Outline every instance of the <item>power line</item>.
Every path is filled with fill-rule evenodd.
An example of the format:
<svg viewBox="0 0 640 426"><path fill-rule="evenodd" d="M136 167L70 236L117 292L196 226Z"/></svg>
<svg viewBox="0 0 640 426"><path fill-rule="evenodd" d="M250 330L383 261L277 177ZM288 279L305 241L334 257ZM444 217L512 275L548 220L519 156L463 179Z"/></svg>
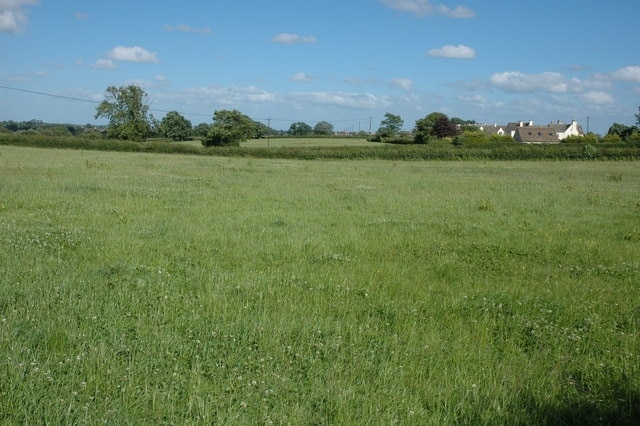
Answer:
<svg viewBox="0 0 640 426"><path fill-rule="evenodd" d="M91 103L99 104L101 102L97 101L91 100L73 97L67 96L48 93L30 90L11 87L0 85L0 88L20 92L33 94L47 96L51 97L76 101Z"/></svg>
<svg viewBox="0 0 640 426"><path fill-rule="evenodd" d="M68 96L49 93L18 88L1 85L0 84L0 88L20 92L50 97L69 100L83 102L88 103L99 104L103 101L98 101ZM210 114L204 114L184 112L183 115L193 115L197 116L210 117ZM149 108L150 111L167 113L172 111L155 108Z"/></svg>
<svg viewBox="0 0 640 426"><path fill-rule="evenodd" d="M19 88L1 85L0 84L0 89L2 89L31 94L80 102L96 104L99 104L103 101L98 101L76 97L56 94ZM346 119L332 120L313 120L310 122L315 122L326 121L332 123L351 123L369 120L370 124L369 127L371 127L371 117L367 117L363 118ZM273 118L269 117L267 118L251 118L255 121L268 121L270 126L270 122L287 122L291 123L295 122L304 121L304 120L295 119ZM206 117L211 118L213 114L207 114L188 112L180 112L180 114L190 116ZM156 112L168 113L173 111L155 108L149 108L149 111Z"/></svg>

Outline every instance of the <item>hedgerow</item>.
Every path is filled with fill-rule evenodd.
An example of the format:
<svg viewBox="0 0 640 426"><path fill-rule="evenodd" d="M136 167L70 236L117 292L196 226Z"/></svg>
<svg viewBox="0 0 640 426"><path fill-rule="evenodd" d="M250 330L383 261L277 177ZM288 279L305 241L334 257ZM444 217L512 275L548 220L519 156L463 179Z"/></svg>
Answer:
<svg viewBox="0 0 640 426"><path fill-rule="evenodd" d="M458 161L481 160L640 160L640 147L632 144L600 144L598 146L579 144L534 145L495 142L457 145L450 143L433 143L425 145L409 144L379 144L373 142L371 146L283 147L273 148L241 147L202 147L184 143L157 141L143 143L111 139L105 139L0 133L0 145L16 145L29 147L113 151L216 156L313 160L336 159L425 160Z"/></svg>

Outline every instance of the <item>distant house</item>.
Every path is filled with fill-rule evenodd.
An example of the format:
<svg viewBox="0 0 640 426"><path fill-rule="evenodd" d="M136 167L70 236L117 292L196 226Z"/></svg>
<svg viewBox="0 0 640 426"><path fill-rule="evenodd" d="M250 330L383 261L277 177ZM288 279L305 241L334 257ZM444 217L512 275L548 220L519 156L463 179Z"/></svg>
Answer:
<svg viewBox="0 0 640 426"><path fill-rule="evenodd" d="M486 125L482 125L478 128L489 136L496 135L502 136L505 135L505 127L507 126L498 125L496 122L495 124L491 126Z"/></svg>
<svg viewBox="0 0 640 426"><path fill-rule="evenodd" d="M514 138L517 142L524 143L558 143L562 140L570 136L583 136L582 127L578 125L576 120L572 120L570 125L564 124L560 121L546 125L534 125L533 121L525 122L510 122L505 126L496 124L492 125L483 125L478 128L489 136L494 135L508 135Z"/></svg>
<svg viewBox="0 0 640 426"><path fill-rule="evenodd" d="M526 127L517 127L513 136L516 142L527 143L559 143L560 140L556 131L548 126L528 126Z"/></svg>

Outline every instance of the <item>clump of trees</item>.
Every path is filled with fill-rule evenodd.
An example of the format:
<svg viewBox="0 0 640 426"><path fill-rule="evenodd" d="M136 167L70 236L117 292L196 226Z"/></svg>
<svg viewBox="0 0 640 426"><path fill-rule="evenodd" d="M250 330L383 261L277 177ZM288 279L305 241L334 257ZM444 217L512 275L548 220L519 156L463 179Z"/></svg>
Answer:
<svg viewBox="0 0 640 426"><path fill-rule="evenodd" d="M321 121L316 124L316 125L313 132L315 135L324 136L333 135L334 131L334 128L332 124L326 121Z"/></svg>
<svg viewBox="0 0 640 426"><path fill-rule="evenodd" d="M173 139L175 141L183 141L189 139L192 133L192 123L176 111L169 111L160 122L158 127L161 133L164 137Z"/></svg>
<svg viewBox="0 0 640 426"><path fill-rule="evenodd" d="M615 144L618 143L630 143L636 145L640 145L640 114L635 114L636 120L636 126L628 126L618 123L614 123L608 130L607 134L602 138L602 142Z"/></svg>
<svg viewBox="0 0 640 426"><path fill-rule="evenodd" d="M421 119L416 120L414 132L414 142L420 144L425 144L435 139L451 138L457 136L460 132L458 127L446 114L439 112L434 112Z"/></svg>
<svg viewBox="0 0 640 426"><path fill-rule="evenodd" d="M313 127L306 123L302 122L295 122L291 124L287 133L292 136L310 136L312 135L323 136L334 135L334 126L330 123L326 121L320 121Z"/></svg>
<svg viewBox="0 0 640 426"><path fill-rule="evenodd" d="M309 125L303 122L295 122L291 124L289 129L287 133L292 136L307 136L313 134L313 128Z"/></svg>
<svg viewBox="0 0 640 426"><path fill-rule="evenodd" d="M256 133L256 125L254 121L239 111L235 110L223 110L215 111L213 117L213 123L210 127L206 135L202 140L202 144L206 147L213 146L239 146L240 142L246 141L247 139L255 137Z"/></svg>

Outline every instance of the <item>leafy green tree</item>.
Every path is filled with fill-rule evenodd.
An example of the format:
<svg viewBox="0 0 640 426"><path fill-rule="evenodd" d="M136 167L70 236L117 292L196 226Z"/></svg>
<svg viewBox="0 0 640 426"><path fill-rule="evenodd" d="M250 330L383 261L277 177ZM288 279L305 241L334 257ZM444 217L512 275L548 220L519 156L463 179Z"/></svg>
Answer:
<svg viewBox="0 0 640 426"><path fill-rule="evenodd" d="M456 125L460 131L461 132L469 131L473 131L477 130L478 126L475 120L465 120L458 117L454 117L450 119Z"/></svg>
<svg viewBox="0 0 640 426"><path fill-rule="evenodd" d="M613 123L608 130L607 134L610 135L615 135L619 136L623 140L633 132L633 127L618 123Z"/></svg>
<svg viewBox="0 0 640 426"><path fill-rule="evenodd" d="M377 132L380 137L393 137L397 135L400 131L403 125L404 125L404 121L400 115L396 115L386 112L385 117L381 122L380 126Z"/></svg>
<svg viewBox="0 0 640 426"><path fill-rule="evenodd" d="M635 114L636 121L636 125L639 126L640 126L640 107L637 109L639 109L639 113L637 114Z"/></svg>
<svg viewBox="0 0 640 426"><path fill-rule="evenodd" d="M289 129L288 132L290 135L297 136L304 136L309 135L313 133L313 128L309 125L303 122L296 122L291 124Z"/></svg>
<svg viewBox="0 0 640 426"><path fill-rule="evenodd" d="M162 135L175 141L182 141L187 139L191 134L192 126L191 122L176 111L172 111L167 113L160 123L159 127Z"/></svg>
<svg viewBox="0 0 640 426"><path fill-rule="evenodd" d="M65 137L72 136L72 134L68 127L63 125L52 125L42 129L41 134L49 136L61 137Z"/></svg>
<svg viewBox="0 0 640 426"><path fill-rule="evenodd" d="M618 134L606 134L602 139L602 143L609 144L617 144L622 143L622 139L621 138Z"/></svg>
<svg viewBox="0 0 640 426"><path fill-rule="evenodd" d="M240 142L244 141L255 136L256 132L255 122L250 118L237 110L220 110L214 112L213 120L214 122L211 126L206 136L203 138L202 143L205 146L239 146Z"/></svg>
<svg viewBox="0 0 640 426"><path fill-rule="evenodd" d="M434 127L439 119L443 118L448 120L448 118L445 114L438 112L433 112L423 118L416 120L416 124L414 130L414 143L424 144L428 142L436 137L434 133Z"/></svg>
<svg viewBox="0 0 640 426"><path fill-rule="evenodd" d="M253 136L257 139L260 139L266 137L275 133L274 129L273 129L269 127L263 123L256 121L254 121L255 125L255 136Z"/></svg>
<svg viewBox="0 0 640 426"><path fill-rule="evenodd" d="M313 131L315 135L332 135L334 132L334 126L330 123L326 121L320 121L315 126Z"/></svg>
<svg viewBox="0 0 640 426"><path fill-rule="evenodd" d="M192 134L195 136L204 137L206 136L210 128L210 124L205 123L201 123L197 125L192 129Z"/></svg>
<svg viewBox="0 0 640 426"><path fill-rule="evenodd" d="M105 98L96 109L95 119L103 117L109 119L109 124L107 128L107 137L114 138L136 141L143 141L147 138L151 131L151 119L148 115L149 107L147 103L147 95L142 88L136 85L120 86L122 87L109 86L106 91Z"/></svg>

